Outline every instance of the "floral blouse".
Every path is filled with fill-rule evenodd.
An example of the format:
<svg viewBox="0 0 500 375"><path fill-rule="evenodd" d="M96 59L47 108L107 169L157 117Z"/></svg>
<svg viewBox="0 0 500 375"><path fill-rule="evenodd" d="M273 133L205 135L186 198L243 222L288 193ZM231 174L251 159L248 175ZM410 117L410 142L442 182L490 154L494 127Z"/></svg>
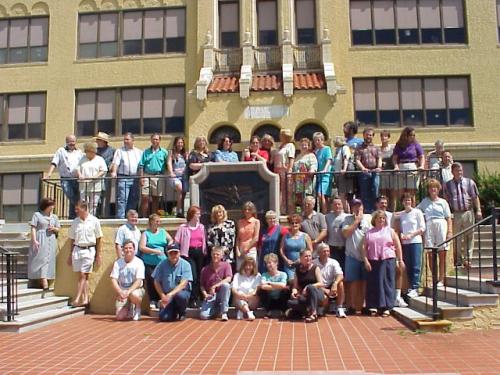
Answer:
<svg viewBox="0 0 500 375"><path fill-rule="evenodd" d="M234 257L234 250L236 235L236 227L234 221L230 220L226 220L220 224L214 224L209 227L207 234L207 244L210 252L214 246L223 246L228 249L224 255L224 261L231 261Z"/></svg>

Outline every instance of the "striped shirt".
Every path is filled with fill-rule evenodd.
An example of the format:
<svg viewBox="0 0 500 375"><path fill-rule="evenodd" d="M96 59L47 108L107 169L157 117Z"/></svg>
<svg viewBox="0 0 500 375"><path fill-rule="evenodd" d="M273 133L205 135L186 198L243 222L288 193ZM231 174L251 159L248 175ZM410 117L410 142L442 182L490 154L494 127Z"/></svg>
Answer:
<svg viewBox="0 0 500 375"><path fill-rule="evenodd" d="M468 211L473 209L473 200L477 198L479 194L477 187L474 181L468 178L463 177L458 182L455 178L449 181L445 184L445 196L453 212L461 212Z"/></svg>

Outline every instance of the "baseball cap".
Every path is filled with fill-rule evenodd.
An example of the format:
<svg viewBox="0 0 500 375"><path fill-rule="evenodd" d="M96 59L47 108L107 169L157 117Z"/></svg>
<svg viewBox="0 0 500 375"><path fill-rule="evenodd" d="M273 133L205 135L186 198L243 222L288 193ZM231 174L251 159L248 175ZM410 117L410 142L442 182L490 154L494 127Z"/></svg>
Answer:
<svg viewBox="0 0 500 375"><path fill-rule="evenodd" d="M175 251L179 252L180 250L180 245L177 243L175 242L167 246L167 253L169 253L173 251Z"/></svg>
<svg viewBox="0 0 500 375"><path fill-rule="evenodd" d="M353 199L350 204L351 206L358 205L362 205L362 201L358 199Z"/></svg>

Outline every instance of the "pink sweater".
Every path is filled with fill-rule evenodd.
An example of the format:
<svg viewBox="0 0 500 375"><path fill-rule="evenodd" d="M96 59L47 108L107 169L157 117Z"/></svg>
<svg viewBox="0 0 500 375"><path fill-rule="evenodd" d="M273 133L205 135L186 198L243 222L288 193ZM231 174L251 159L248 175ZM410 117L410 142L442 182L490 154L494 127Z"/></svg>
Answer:
<svg viewBox="0 0 500 375"><path fill-rule="evenodd" d="M187 223L180 225L177 231L175 237L175 241L180 244L180 250L181 256L188 257L190 244L191 240L191 234L192 230L189 227ZM204 226L203 224L199 223L196 229L193 229L199 233L201 232L202 242L202 249L204 254L206 254L206 240Z"/></svg>
<svg viewBox="0 0 500 375"><path fill-rule="evenodd" d="M381 229L372 228L368 231L365 236L365 240L367 244L367 258L370 260L382 260L394 258L396 257L395 248L392 238L392 230L389 226L385 226Z"/></svg>

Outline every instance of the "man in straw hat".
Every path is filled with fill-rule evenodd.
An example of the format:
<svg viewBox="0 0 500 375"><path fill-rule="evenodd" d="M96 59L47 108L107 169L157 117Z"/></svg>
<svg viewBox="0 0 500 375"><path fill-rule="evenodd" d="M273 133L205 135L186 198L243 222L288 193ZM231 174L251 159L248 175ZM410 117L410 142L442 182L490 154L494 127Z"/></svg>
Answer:
<svg viewBox="0 0 500 375"><path fill-rule="evenodd" d="M97 155L101 156L104 160L109 171L111 170L111 165L115 151L113 147L109 146L109 135L104 132L99 132L95 138L97 145ZM100 211L101 216L105 218L110 217L110 207L111 185L111 179L107 179L104 184L103 193L102 191L99 213ZM110 176L109 172L106 176L106 178Z"/></svg>

